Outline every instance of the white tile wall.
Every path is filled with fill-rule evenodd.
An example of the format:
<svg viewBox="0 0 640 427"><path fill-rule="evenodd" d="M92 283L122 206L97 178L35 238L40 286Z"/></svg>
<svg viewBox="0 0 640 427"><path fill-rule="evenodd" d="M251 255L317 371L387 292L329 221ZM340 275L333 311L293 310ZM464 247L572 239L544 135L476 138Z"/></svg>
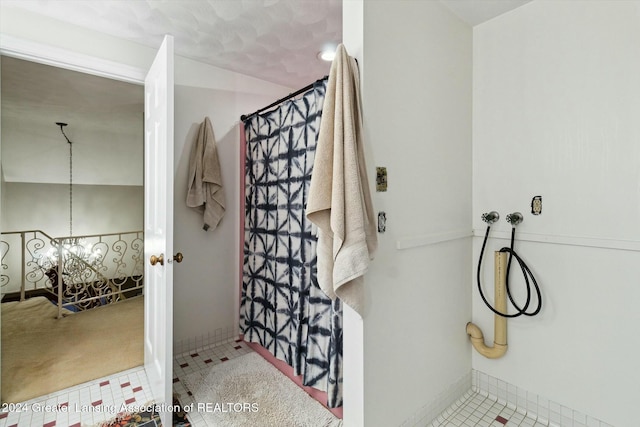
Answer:
<svg viewBox="0 0 640 427"><path fill-rule="evenodd" d="M218 345L237 338L238 334L235 328L231 326L223 328L218 328L205 335L183 339L175 342L173 348L174 356L203 349L212 346Z"/></svg>
<svg viewBox="0 0 640 427"><path fill-rule="evenodd" d="M472 370L471 376L472 384L472 391L495 401L499 404L529 418L542 425L552 427L614 427L605 422L562 405L547 398L525 390L477 370Z"/></svg>
<svg viewBox="0 0 640 427"><path fill-rule="evenodd" d="M423 427L470 427L474 426L491 427L615 427L603 421L562 405L547 398L528 391L477 370L473 370L439 395L435 401L425 405L411 417L403 422L400 427L418 426Z"/></svg>

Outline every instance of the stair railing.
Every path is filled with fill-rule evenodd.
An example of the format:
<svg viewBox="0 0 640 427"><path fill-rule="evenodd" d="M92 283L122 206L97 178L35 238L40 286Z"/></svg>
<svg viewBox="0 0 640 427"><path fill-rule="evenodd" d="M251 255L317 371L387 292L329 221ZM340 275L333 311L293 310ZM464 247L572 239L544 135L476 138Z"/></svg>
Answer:
<svg viewBox="0 0 640 427"><path fill-rule="evenodd" d="M140 293L143 287L143 232L139 231L54 238L41 230L27 230L3 233L0 242L0 284L3 294L19 293L19 301L24 301L30 292L39 291L55 295L58 308L58 317L62 317L65 307L79 311L115 302ZM11 251L17 246L21 247L21 251Z"/></svg>

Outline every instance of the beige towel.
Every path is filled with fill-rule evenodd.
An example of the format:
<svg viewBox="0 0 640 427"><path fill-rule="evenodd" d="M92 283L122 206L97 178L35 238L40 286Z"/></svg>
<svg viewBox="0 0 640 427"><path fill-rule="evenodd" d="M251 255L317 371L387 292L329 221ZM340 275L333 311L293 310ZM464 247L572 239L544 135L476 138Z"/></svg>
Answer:
<svg viewBox="0 0 640 427"><path fill-rule="evenodd" d="M377 238L363 148L358 68L355 60L349 57L342 43L338 48L330 72L325 97L307 207L306 215L318 228L317 268L319 285L327 295L333 298L338 297L362 315L363 304L363 276L366 272L377 247Z"/></svg>
<svg viewBox="0 0 640 427"><path fill-rule="evenodd" d="M188 190L186 203L188 207L192 207L203 213L204 225L203 230L215 229L224 214L225 206L221 172L214 135L210 119L207 116L200 126L197 138L191 149L189 167Z"/></svg>

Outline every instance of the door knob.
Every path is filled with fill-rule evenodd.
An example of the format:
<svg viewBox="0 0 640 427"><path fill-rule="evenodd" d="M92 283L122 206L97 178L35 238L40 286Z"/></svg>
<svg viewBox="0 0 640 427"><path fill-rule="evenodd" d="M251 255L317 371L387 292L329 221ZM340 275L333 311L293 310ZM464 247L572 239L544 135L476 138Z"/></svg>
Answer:
<svg viewBox="0 0 640 427"><path fill-rule="evenodd" d="M152 266L155 266L158 262L160 265L164 265L164 257L162 253L160 256L152 255L150 258L150 262Z"/></svg>
<svg viewBox="0 0 640 427"><path fill-rule="evenodd" d="M183 260L183 255L180 251L173 256L173 260L177 262L177 263L181 263Z"/></svg>

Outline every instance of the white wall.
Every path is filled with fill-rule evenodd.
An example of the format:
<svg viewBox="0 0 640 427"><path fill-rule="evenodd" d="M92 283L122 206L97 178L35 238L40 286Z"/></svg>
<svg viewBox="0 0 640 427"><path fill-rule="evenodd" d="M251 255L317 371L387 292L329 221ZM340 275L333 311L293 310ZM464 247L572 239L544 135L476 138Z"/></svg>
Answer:
<svg viewBox="0 0 640 427"><path fill-rule="evenodd" d="M375 166L388 167L388 193L374 193L375 209L387 213L387 232L379 235L379 250L366 278L367 302L364 317L364 426L400 426L471 370L470 348L464 330L471 308L469 288L471 253L471 221L471 30L438 2L394 1L362 2L362 12L350 1L343 18L345 38L358 57L363 78L362 89L365 132L370 178L375 177ZM460 237L440 243L431 243L445 233ZM399 250L397 246L415 246Z"/></svg>
<svg viewBox="0 0 640 427"><path fill-rule="evenodd" d="M177 56L175 66L175 156L176 162L175 177L174 248L185 255L184 262L174 268L174 341L202 336L219 328L237 327L237 311L239 286L238 243L238 214L239 134L236 127L241 114L251 112L290 92L291 88L280 86ZM153 60L155 50L138 44L59 22L55 20L3 6L0 21L3 36L10 36L108 60L146 70ZM188 154L198 125L209 114L218 140L227 196L227 213L218 230L206 233L201 230L201 218L185 207L186 178ZM317 77L310 75L310 82Z"/></svg>
<svg viewBox="0 0 640 427"><path fill-rule="evenodd" d="M542 287L544 308L538 317L509 321L509 350L502 360L486 360L474 352L472 367L616 426L637 425L636 403L640 398L638 356L640 345L636 327L640 320L638 274L640 262L640 166L640 3L633 1L599 2L591 1L536 1L474 28L473 151L473 221L478 235L484 231L480 213L495 209L503 215L516 210L525 213L525 221L518 229L523 240L516 247L535 273ZM492 340L492 316L474 289L473 317ZM535 217L530 214L530 199L537 194L543 197L542 215ZM506 236L507 224L502 220L497 228L498 236ZM476 263L481 239L474 239L474 259ZM491 244L498 248L508 243L500 239ZM492 283L488 267L485 281Z"/></svg>
<svg viewBox="0 0 640 427"><path fill-rule="evenodd" d="M143 187L135 186L107 186L73 185L73 235L96 234L104 234L125 231L143 230ZM39 184L6 182L3 189L2 222L2 232L39 229L53 237L69 236L69 186L58 184Z"/></svg>
<svg viewBox="0 0 640 427"><path fill-rule="evenodd" d="M215 333L218 328L231 328L238 332L239 280L239 193L239 161L239 118L241 114L247 114L271 103L277 98L273 95L246 94L216 89L180 85L175 88L176 113L175 118L175 159L176 167L174 197L175 195L174 215L175 227L174 248L184 254L184 262L174 267L174 336L176 340L193 339ZM196 138L199 125L209 115L213 125L222 172L226 211L217 229L204 232L202 215L185 205L188 182L189 155Z"/></svg>

